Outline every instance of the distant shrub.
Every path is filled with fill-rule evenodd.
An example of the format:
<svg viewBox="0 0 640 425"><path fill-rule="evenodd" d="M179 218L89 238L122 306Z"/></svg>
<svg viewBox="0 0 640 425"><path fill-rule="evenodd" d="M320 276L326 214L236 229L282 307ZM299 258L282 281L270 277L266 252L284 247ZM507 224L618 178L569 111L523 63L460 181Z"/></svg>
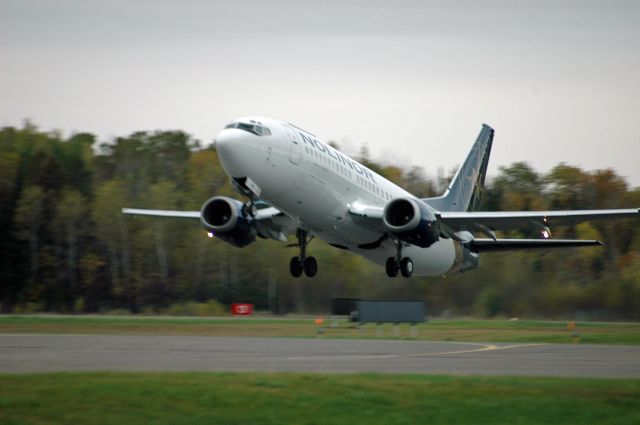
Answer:
<svg viewBox="0 0 640 425"><path fill-rule="evenodd" d="M178 316L198 316L202 317L207 316L222 316L228 313L227 308L222 304L213 299L206 302L199 303L197 302L187 302L174 304L161 312L164 314Z"/></svg>
<svg viewBox="0 0 640 425"><path fill-rule="evenodd" d="M130 310L122 308L121 308L116 309L100 310L100 314L111 316L127 316L133 314Z"/></svg>
<svg viewBox="0 0 640 425"><path fill-rule="evenodd" d="M73 313L84 313L86 309L86 303L84 297L80 297L75 300L73 308Z"/></svg>
<svg viewBox="0 0 640 425"><path fill-rule="evenodd" d="M40 313L44 311L44 309L41 303L31 302L20 304L16 306L13 311L16 314L29 314Z"/></svg>

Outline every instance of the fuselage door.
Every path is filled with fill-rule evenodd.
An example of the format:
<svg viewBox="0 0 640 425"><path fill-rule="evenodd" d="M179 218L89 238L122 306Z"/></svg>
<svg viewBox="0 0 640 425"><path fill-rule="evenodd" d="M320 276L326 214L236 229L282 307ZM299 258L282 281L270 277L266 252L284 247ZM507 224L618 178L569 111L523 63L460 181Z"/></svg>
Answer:
<svg viewBox="0 0 640 425"><path fill-rule="evenodd" d="M290 127L285 125L284 127L287 131L289 142L291 146L289 159L291 163L298 165L301 159L301 151L300 140L295 131Z"/></svg>

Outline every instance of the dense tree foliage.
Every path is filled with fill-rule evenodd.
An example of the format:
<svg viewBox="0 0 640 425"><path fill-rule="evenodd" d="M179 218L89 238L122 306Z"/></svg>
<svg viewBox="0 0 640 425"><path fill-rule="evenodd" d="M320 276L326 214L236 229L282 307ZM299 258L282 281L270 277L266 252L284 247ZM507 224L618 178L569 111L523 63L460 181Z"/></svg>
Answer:
<svg viewBox="0 0 640 425"><path fill-rule="evenodd" d="M122 309L134 312L160 311L175 303L215 300L224 303L247 301L278 313L326 311L331 297L346 297L425 300L431 314L494 316L563 317L640 320L640 227L637 220L590 223L553 230L555 236L606 239L607 247L543 252L520 252L483 255L480 269L446 278L388 279L383 269L316 240L308 247L321 264L320 273L313 279L292 279L288 273L288 259L296 253L279 242L262 240L242 250L208 238L197 221L122 216L120 209L124 206L170 209L198 209L203 201L214 194L236 195L219 165L215 150L204 148L182 131L137 132L100 145L92 134L80 133L66 138L55 132L43 132L28 122L21 128L0 129L0 304L3 311L95 312ZM503 168L485 187L484 210L574 209L640 207L640 188L632 188L612 170L587 171L561 163L546 174L539 174L526 163L519 162ZM444 183L427 178L421 169L375 163L363 148L359 160L419 196L433 196ZM508 236L531 236L530 230Z"/></svg>

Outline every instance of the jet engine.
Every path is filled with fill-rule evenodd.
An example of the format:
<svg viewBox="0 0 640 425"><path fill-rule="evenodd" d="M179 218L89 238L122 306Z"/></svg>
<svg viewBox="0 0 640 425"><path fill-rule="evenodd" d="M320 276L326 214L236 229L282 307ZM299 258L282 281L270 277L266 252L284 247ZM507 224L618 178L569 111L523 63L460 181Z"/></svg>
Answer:
<svg viewBox="0 0 640 425"><path fill-rule="evenodd" d="M257 232L253 222L253 218L247 213L243 203L237 200L223 196L217 196L211 198L205 202L201 208L200 215L201 224L218 238L237 247L243 247L255 241Z"/></svg>
<svg viewBox="0 0 640 425"><path fill-rule="evenodd" d="M457 272L464 272L468 270L474 269L479 266L479 253L473 251L468 242L454 242L455 252L455 260L450 270L445 273L447 276Z"/></svg>
<svg viewBox="0 0 640 425"><path fill-rule="evenodd" d="M402 241L424 248L428 247L439 240L440 231L436 217L431 211L426 204L420 201L409 198L399 198L390 202L385 208L383 214L383 223L387 231L395 235Z"/></svg>

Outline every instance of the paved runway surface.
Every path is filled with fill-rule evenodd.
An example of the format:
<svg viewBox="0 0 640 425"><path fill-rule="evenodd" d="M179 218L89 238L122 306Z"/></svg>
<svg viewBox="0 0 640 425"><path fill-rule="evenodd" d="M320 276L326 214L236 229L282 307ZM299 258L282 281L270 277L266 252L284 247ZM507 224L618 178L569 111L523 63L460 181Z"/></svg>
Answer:
<svg viewBox="0 0 640 425"><path fill-rule="evenodd" d="M640 347L592 345L537 344L492 344L415 341L255 338L168 336L50 335L20 335L0 334L0 372L9 373L93 370L168 371L282 371L361 372L485 375L508 375L633 378L640 378Z"/></svg>

